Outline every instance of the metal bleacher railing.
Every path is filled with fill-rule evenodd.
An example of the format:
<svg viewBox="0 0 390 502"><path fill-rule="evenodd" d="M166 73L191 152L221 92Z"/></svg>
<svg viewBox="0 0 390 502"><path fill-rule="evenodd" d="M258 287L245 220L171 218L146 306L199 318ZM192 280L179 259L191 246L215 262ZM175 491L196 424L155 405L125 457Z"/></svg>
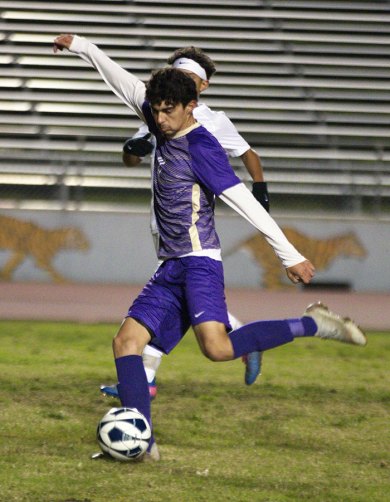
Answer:
<svg viewBox="0 0 390 502"><path fill-rule="evenodd" d="M139 119L111 93L95 72L76 56L56 57L51 52L51 42L58 33L69 32L86 36L128 70L145 80L153 69L163 64L176 47L194 44L201 47L215 60L218 70L203 100L213 108L224 110L251 145L261 156L270 190L273 194L294 195L317 198L322 195L333 195L344 203L346 199L375 199L377 208L390 200L390 3L386 1L308 1L256 0L82 1L65 4L45 1L0 1L0 181L1 199L10 202L20 188L25 199L39 187L58 187L57 196L72 197L70 188L96 189L100 188L145 190L150 186L148 159L137 170L121 167L122 142L138 129ZM236 160L233 165L248 182L248 176Z"/></svg>

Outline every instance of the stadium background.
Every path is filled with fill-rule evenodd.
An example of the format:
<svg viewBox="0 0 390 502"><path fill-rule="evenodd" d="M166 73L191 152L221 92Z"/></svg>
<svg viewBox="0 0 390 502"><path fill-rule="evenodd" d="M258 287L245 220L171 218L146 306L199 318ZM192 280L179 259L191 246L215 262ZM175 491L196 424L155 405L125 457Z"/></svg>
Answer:
<svg viewBox="0 0 390 502"><path fill-rule="evenodd" d="M178 47L192 44L202 47L217 63L217 72L202 99L215 110L224 110L261 158L270 192L272 216L284 227L298 231L297 247L320 258L318 276L311 289L290 293L278 281L265 285L265 263L247 243L254 231L222 205L218 205L218 223L225 251L228 297L246 321L258 315L259 305L270 317L277 306L279 314L289 315L289 308L301 308L312 293L343 307L369 328L389 326L390 271L388 265L390 242L390 73L389 54L390 1L294 1L271 0L139 1L47 2L0 1L1 42L0 49L0 265L2 274L0 308L1 318L35 316L49 319L60 305L66 312L55 316L65 319L72 307L76 319L83 301L90 320L98 319L105 308L118 321L133 293L133 284L142 284L156 264L148 231L149 167L147 158L136 170L121 167L122 142L138 129L139 119L111 93L96 73L75 55L52 55L52 41L57 34L70 32L88 37L124 67L144 80ZM249 185L248 175L236 160L232 165ZM362 305L371 309L364 316Z"/></svg>

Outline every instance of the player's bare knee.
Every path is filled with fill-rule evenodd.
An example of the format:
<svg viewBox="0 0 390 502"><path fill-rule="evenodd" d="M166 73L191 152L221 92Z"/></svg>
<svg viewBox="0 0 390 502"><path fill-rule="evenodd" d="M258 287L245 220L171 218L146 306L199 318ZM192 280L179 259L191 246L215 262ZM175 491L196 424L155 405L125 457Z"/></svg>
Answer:
<svg viewBox="0 0 390 502"><path fill-rule="evenodd" d="M232 360L234 358L232 344L226 332L226 328L222 323L214 321L210 321L194 326L194 331L203 354L209 359L216 362Z"/></svg>
<svg viewBox="0 0 390 502"><path fill-rule="evenodd" d="M137 354L141 355L144 348L150 338L146 330L133 320L128 318L122 324L118 332L113 340L113 348L114 354L118 357L125 355Z"/></svg>
<svg viewBox="0 0 390 502"><path fill-rule="evenodd" d="M119 331L116 335L113 340L113 345L114 353L124 353L122 352L131 353L138 353L138 345L136 339L123 332Z"/></svg>

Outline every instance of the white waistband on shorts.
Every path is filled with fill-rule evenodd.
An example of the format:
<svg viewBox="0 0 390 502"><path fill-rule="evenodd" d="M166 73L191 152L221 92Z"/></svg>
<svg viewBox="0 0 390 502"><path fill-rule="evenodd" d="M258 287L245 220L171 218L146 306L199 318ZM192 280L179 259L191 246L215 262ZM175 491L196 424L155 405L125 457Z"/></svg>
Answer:
<svg viewBox="0 0 390 502"><path fill-rule="evenodd" d="M208 257L210 258L218 261L222 261L221 250L222 249L203 249L205 250L195 251L179 256L181 258L189 256L197 256L202 257L200 256Z"/></svg>

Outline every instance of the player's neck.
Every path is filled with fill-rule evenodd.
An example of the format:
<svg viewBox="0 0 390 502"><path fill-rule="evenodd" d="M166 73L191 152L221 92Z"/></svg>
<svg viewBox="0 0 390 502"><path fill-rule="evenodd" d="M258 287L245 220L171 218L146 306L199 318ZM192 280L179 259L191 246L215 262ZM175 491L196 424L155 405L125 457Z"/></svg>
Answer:
<svg viewBox="0 0 390 502"><path fill-rule="evenodd" d="M172 138L172 139L176 139L186 135L187 134L194 129L200 126L200 123L199 123L195 121L193 123L184 129L181 130L176 133Z"/></svg>

